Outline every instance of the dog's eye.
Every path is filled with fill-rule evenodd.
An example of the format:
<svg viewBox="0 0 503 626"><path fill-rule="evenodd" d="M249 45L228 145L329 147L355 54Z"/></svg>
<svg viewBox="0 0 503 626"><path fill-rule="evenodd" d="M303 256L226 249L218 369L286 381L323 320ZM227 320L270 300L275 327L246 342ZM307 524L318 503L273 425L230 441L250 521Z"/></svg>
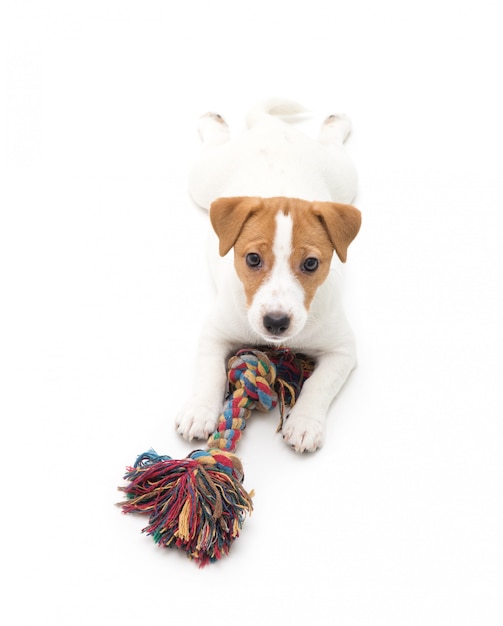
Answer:
<svg viewBox="0 0 503 626"><path fill-rule="evenodd" d="M246 261L247 265L251 268L258 268L260 267L262 263L261 258L257 253L250 253L246 255Z"/></svg>
<svg viewBox="0 0 503 626"><path fill-rule="evenodd" d="M317 270L319 263L318 259L317 259L313 257L310 257L306 259L302 265L302 270L306 272L311 273Z"/></svg>

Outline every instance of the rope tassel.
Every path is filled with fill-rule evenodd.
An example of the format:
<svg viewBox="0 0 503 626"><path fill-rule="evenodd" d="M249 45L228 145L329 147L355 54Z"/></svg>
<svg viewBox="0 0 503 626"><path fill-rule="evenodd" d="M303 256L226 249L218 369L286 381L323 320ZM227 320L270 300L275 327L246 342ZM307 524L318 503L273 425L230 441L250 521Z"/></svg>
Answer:
<svg viewBox="0 0 503 626"><path fill-rule="evenodd" d="M274 350L242 350L229 360L228 369L229 394L215 432L209 437L207 450L195 450L184 460L174 460L170 457L158 455L152 450L140 455L124 477L128 484L118 489L126 494L126 500L120 504L124 513L134 512L149 515L149 524L142 530L163 547L176 547L182 549L201 566L219 559L227 554L232 543L238 536L247 514L252 513L252 494L243 489L243 465L234 452L252 410L269 411L279 403L282 424L285 408L293 406L303 384L314 368L314 362L303 355L296 355L287 349Z"/></svg>

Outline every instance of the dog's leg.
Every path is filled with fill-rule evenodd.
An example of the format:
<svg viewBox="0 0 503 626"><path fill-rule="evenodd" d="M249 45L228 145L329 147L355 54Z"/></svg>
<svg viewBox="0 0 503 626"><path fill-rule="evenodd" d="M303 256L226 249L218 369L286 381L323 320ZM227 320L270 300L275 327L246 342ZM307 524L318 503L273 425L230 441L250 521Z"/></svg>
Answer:
<svg viewBox="0 0 503 626"><path fill-rule="evenodd" d="M336 352L326 353L319 357L315 369L310 378L306 381L298 398L283 426L282 433L285 442L294 448L297 452L314 451L322 445L324 436L327 414L331 403L345 382L356 363L356 353L354 344L349 344Z"/></svg>
<svg viewBox="0 0 503 626"><path fill-rule="evenodd" d="M197 439L205 439L214 431L223 406L227 381L226 364L231 348L226 342L211 338L212 333L205 332L199 344L194 379L194 392L193 396L175 418L175 427L178 433L188 440Z"/></svg>
<svg viewBox="0 0 503 626"><path fill-rule="evenodd" d="M324 145L329 146L331 145L342 146L350 134L352 127L350 119L345 114L339 114L335 115L329 115L323 123L320 129L318 137L318 141Z"/></svg>
<svg viewBox="0 0 503 626"><path fill-rule="evenodd" d="M206 148L220 145L228 141L230 137L229 127L223 118L218 114L209 112L199 118L198 130L202 141Z"/></svg>

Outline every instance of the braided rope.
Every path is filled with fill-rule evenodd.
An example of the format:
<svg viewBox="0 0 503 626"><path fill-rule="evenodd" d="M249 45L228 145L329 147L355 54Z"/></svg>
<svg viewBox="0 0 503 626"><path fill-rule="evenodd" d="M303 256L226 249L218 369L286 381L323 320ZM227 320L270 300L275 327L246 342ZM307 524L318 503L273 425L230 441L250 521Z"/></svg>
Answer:
<svg viewBox="0 0 503 626"><path fill-rule="evenodd" d="M246 425L246 421L254 408L265 412L277 405L277 397L273 387L276 376L276 368L273 362L262 352L258 350L239 353L230 359L228 366L228 377L229 387L232 391L219 418L216 431L210 436L207 444L210 449L217 448L230 451L234 451Z"/></svg>
<svg viewBox="0 0 503 626"><path fill-rule="evenodd" d="M222 413L219 418L216 431L210 436L207 445L210 450L215 448L232 452L234 451L245 427L252 410L268 411L275 407L279 400L281 419L278 430L281 429L285 408L293 406L303 382L310 374L314 366L313 362L302 357L296 356L287 348L266 353L260 350L243 350L229 360L228 369L228 378L230 394L227 399Z"/></svg>

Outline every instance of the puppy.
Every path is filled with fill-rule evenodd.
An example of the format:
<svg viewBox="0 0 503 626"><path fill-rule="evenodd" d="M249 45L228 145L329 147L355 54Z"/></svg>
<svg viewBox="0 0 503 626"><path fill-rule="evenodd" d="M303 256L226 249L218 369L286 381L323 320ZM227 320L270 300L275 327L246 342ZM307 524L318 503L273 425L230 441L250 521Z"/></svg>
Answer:
<svg viewBox="0 0 503 626"><path fill-rule="evenodd" d="M343 146L351 128L349 118L340 115L328 117L322 125L317 140L310 139L291 124L304 110L299 104L275 98L255 106L247 115L247 130L238 138L231 141L227 124L219 115L208 113L200 119L199 130L204 148L190 175L190 193L197 204L208 209L216 238L211 266L217 290L216 303L205 324L200 341L198 359L200 369L205 372L196 394L176 418L176 429L185 439L206 438L215 428L226 390L226 360L241 347L272 345L289 347L316 359L315 371L305 384L282 429L283 439L298 452L313 451L322 445L328 408L356 364L355 339L343 311L339 286L340 264L346 261L347 248L359 231L361 220L360 212L350 204L356 194L357 180L356 171Z"/></svg>

